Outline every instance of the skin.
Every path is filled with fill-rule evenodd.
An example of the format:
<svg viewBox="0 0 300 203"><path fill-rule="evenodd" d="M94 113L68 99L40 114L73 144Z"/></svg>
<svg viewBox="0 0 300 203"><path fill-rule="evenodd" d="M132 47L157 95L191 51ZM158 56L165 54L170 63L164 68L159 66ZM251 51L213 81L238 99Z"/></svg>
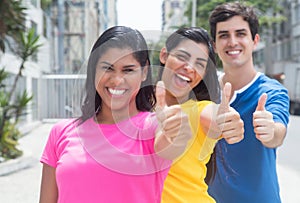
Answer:
<svg viewBox="0 0 300 203"><path fill-rule="evenodd" d="M55 168L52 167L46 164L43 164L42 174L40 199L39 203L57 203L58 195L58 190L56 182L56 177L55 172L56 172Z"/></svg>
<svg viewBox="0 0 300 203"><path fill-rule="evenodd" d="M103 123L115 123L135 115L139 112L136 106L135 99L139 89L142 81L145 80L147 73L147 66L142 70L141 66L138 61L134 58L132 54L132 50L128 49L110 48L99 60L96 68L95 83L96 89L102 99L102 108L97 117L97 121ZM117 117L112 114L118 115Z"/></svg>
<svg viewBox="0 0 300 203"><path fill-rule="evenodd" d="M216 30L216 40L214 45L216 53L218 54L222 62L224 70L224 76L222 79L222 85L229 81L232 85L232 91L239 90L253 80L257 72L254 67L252 53L257 46L260 38L257 33L253 41L252 38L248 22L244 21L241 16L234 16L226 21L217 23ZM257 108L253 115L253 125L256 137L265 147L274 148L279 146L282 144L286 134L286 128L283 124L274 122L272 114L265 109L266 95L263 94L259 99Z"/></svg>
<svg viewBox="0 0 300 203"><path fill-rule="evenodd" d="M146 78L148 69L145 66L143 70L139 63L132 54L132 50L128 49L111 48L99 58L96 71L95 79L95 87L102 99L102 106L101 110L96 117L96 122L104 124L112 124L136 115L139 112L136 106L135 99L141 84ZM180 107L175 105L171 107L167 107L165 100L165 92L164 87L158 87L156 94L158 106L156 112L159 125L156 134L154 148L157 154L166 159L170 159L171 160L177 158L185 149L187 141L191 138L191 131L188 123L188 119L187 115L183 113ZM46 164L43 164L40 199L40 203L56 203L58 198L58 190L56 180L56 169Z"/></svg>
<svg viewBox="0 0 300 203"><path fill-rule="evenodd" d="M182 103L188 100L189 93L193 87L195 87L202 79L204 77L205 69L208 59L208 51L205 45L201 44L197 44L190 40L184 40L173 50L169 54L165 47L161 51L161 62L165 64L165 68L162 75L162 79L164 82L167 89L166 98L168 104L171 105L175 104ZM203 50L203 51L198 54L199 50ZM186 58L189 61L185 62ZM197 66L197 69L192 67Z"/></svg>
<svg viewBox="0 0 300 203"><path fill-rule="evenodd" d="M168 105L181 104L187 101L191 90L201 81L204 76L206 67L208 60L208 50L205 44L195 42L191 40L184 40L176 47L168 53L165 47L161 49L160 56L160 60L165 66L162 76L162 80L166 83L166 87L167 91L166 96L166 101ZM218 139L221 135L227 142L231 144L239 142L243 139L244 128L243 127L244 124L239 115L234 109L229 106L229 97L231 93L231 86L229 83L223 91L223 98L221 105L211 104L206 106L200 114L200 119L202 126L208 137Z"/></svg>

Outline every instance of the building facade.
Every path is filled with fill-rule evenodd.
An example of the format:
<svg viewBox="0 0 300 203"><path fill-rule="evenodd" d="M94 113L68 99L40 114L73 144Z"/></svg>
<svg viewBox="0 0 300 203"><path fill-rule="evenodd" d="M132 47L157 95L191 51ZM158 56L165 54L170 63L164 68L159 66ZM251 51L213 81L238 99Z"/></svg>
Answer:
<svg viewBox="0 0 300 203"><path fill-rule="evenodd" d="M53 52L58 56L54 56L55 62L53 71L57 73L65 73L70 74L77 73L82 67L86 61L90 50L94 42L103 31L109 27L116 24L117 20L116 5L116 0L59 0L50 8L52 9L51 13L53 17L53 24L52 26L55 31L55 34L53 44L57 45L57 51Z"/></svg>

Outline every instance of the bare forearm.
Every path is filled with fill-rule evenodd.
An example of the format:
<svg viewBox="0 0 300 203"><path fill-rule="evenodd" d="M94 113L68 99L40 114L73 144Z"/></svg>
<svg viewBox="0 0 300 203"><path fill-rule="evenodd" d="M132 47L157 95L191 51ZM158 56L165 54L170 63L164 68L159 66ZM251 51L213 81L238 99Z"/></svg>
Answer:
<svg viewBox="0 0 300 203"><path fill-rule="evenodd" d="M42 177L40 192L40 198L39 203L56 203L58 198L58 193L55 176L55 169L52 167L46 164L43 164Z"/></svg>
<svg viewBox="0 0 300 203"><path fill-rule="evenodd" d="M278 147L282 145L286 135L286 127L281 123L275 123L274 126L275 124L274 131L274 136L270 141L266 142L262 142L263 145L269 148L274 148Z"/></svg>
<svg viewBox="0 0 300 203"><path fill-rule="evenodd" d="M174 142L170 139L166 137L163 133L159 133L156 138L154 147L157 154L161 157L165 159L172 160L176 159L179 156L185 151L186 145L186 141L180 142Z"/></svg>

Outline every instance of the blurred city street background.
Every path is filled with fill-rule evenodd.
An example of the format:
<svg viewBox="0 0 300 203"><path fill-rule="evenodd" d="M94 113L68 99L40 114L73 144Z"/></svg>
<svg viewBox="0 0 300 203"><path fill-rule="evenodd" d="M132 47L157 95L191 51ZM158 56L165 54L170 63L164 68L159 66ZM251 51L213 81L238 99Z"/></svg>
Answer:
<svg viewBox="0 0 300 203"><path fill-rule="evenodd" d="M9 142L2 138L3 143L18 143L24 154L20 159L3 162L5 156L0 155L0 203L33 203L38 202L40 186L41 170L40 157L50 130L54 122L59 119L77 116L79 103L75 98L81 98L81 90L84 84L86 61L94 42L103 31L115 25L124 25L140 30L145 37L149 47L151 62L152 67L159 67L159 53L166 36L181 26L200 26L208 30L207 20L211 10L223 0L217 0L199 1L195 0L47 0L0 0L0 20L0 121L5 121L0 123L0 139L6 133L17 137L15 129L21 126L20 131L26 135L16 142ZM287 137L283 145L278 148L278 172L283 203L300 203L300 159L298 153L300 137L300 1L282 0L274 0L266 1L262 4L260 0L252 0L246 2L256 5L262 20L268 19L266 23L261 25L260 34L261 40L253 55L256 69L277 80L287 88L289 93L291 117ZM29 101L19 108L15 101L18 93L23 94L23 101ZM22 112L16 124L11 122L18 112ZM21 54L26 47L31 47L34 52L27 51L28 55ZM153 69L153 79L158 73L159 68ZM3 146L1 153L7 151ZM8 171L17 171L12 174ZM221 72L223 67L218 67Z"/></svg>

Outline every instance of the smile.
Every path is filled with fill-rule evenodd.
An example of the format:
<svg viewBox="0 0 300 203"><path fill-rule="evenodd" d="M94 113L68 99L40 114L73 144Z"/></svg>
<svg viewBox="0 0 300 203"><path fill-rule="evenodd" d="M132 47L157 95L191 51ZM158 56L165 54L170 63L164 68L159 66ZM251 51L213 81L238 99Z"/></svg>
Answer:
<svg viewBox="0 0 300 203"><path fill-rule="evenodd" d="M227 53L230 55L236 55L240 53L240 51L236 50L234 51L228 51Z"/></svg>
<svg viewBox="0 0 300 203"><path fill-rule="evenodd" d="M108 88L108 91L111 93L109 94L120 96L118 95L123 95L124 94L126 90L120 90L116 89Z"/></svg>
<svg viewBox="0 0 300 203"><path fill-rule="evenodd" d="M176 76L182 80L187 81L185 82L190 82L191 80L187 77L180 74L176 74Z"/></svg>

